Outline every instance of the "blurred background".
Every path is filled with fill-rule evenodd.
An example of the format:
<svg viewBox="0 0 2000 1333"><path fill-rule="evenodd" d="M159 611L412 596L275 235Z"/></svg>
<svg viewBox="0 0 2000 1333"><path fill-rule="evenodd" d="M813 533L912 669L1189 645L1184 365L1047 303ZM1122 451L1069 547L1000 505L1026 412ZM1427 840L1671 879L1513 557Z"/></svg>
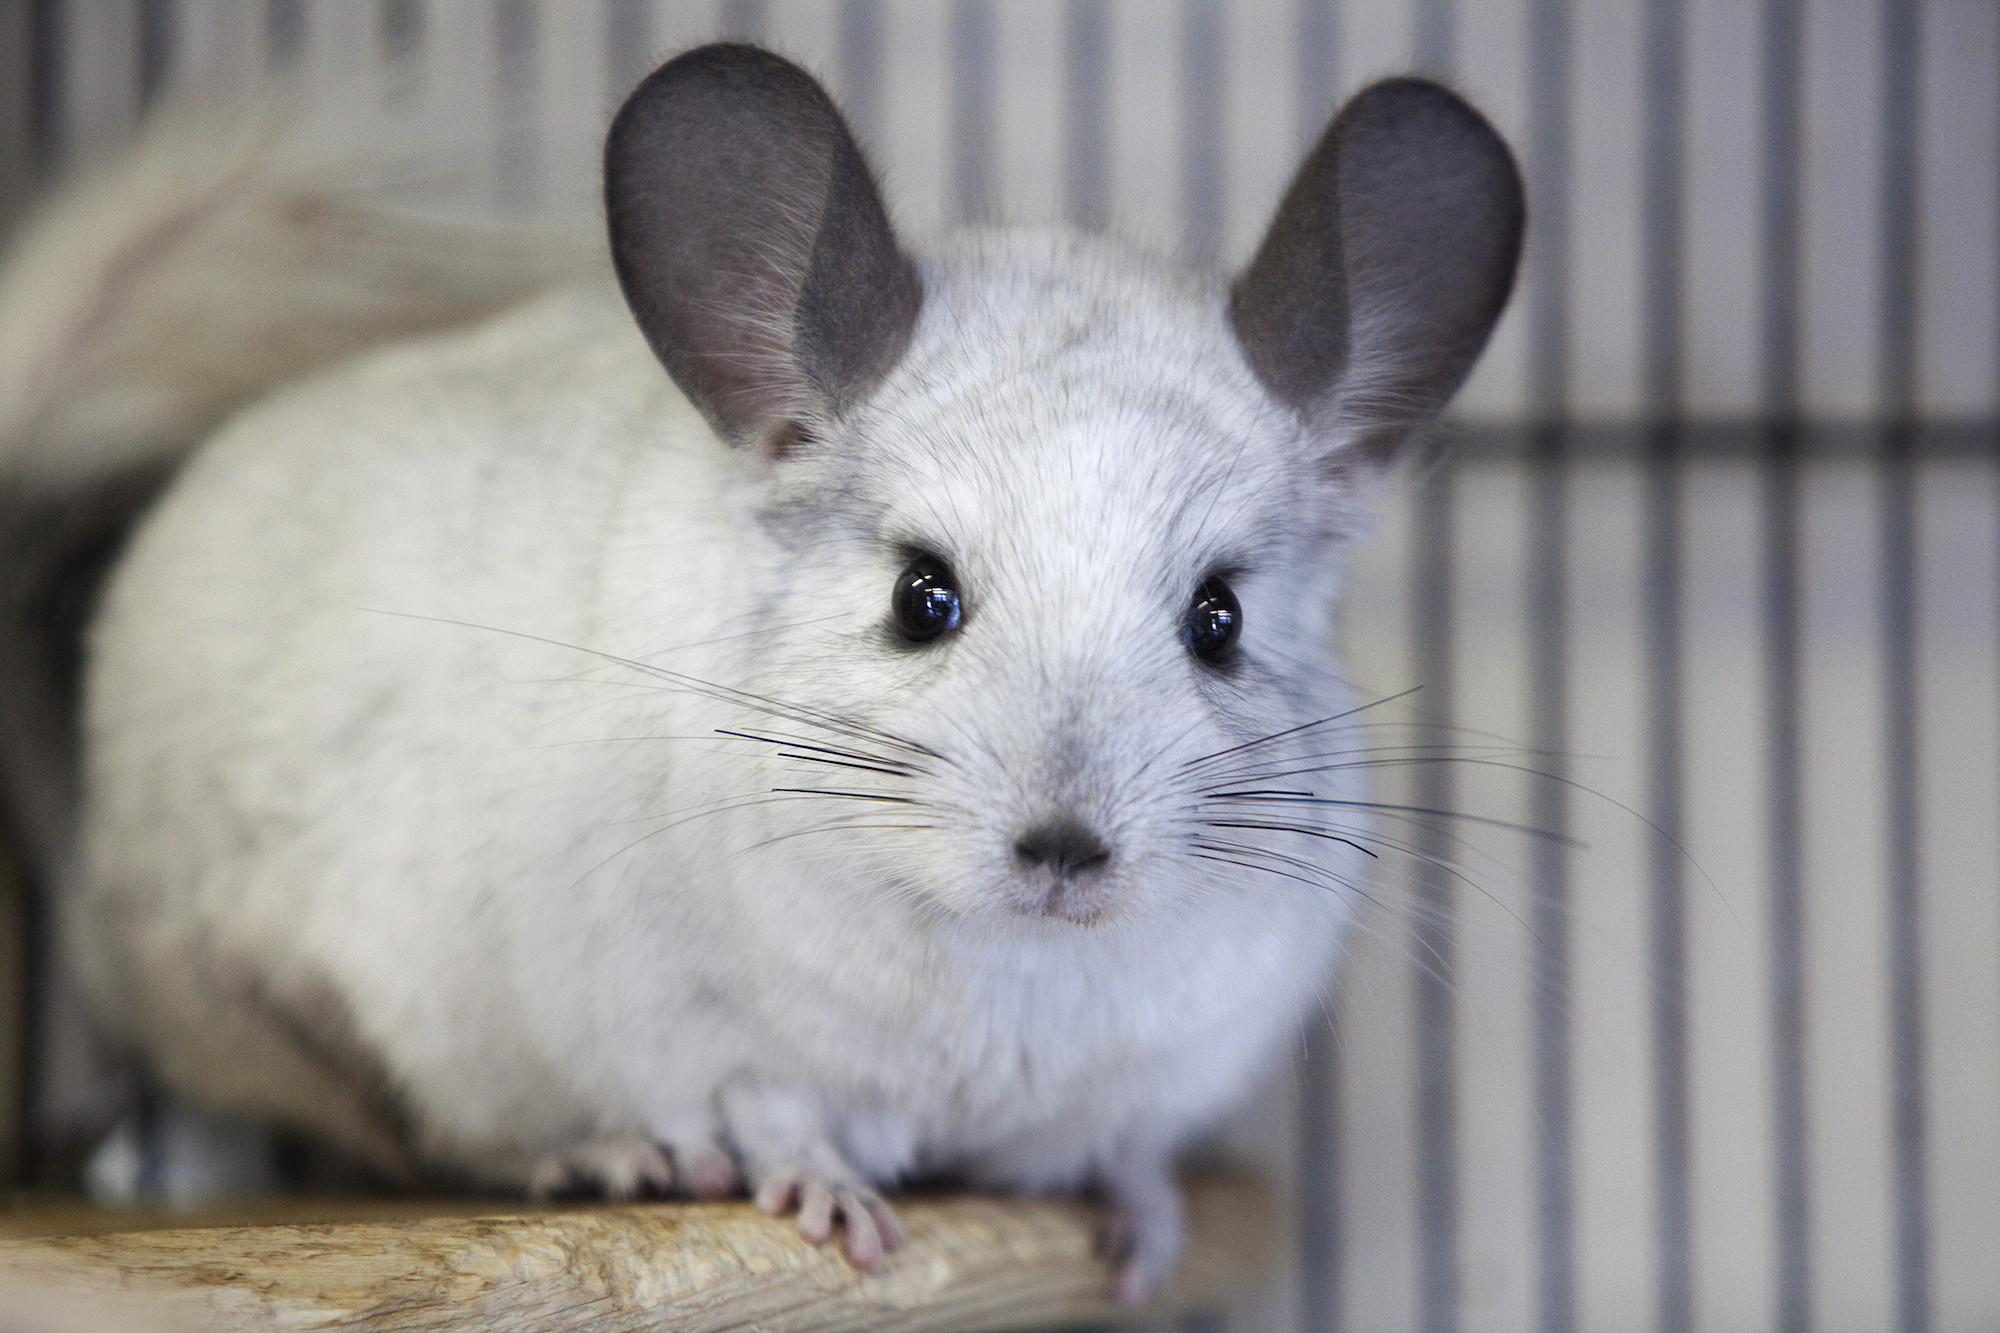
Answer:
<svg viewBox="0 0 2000 1333"><path fill-rule="evenodd" d="M1207 268L1243 263L1300 156L1341 98L1376 76L1419 69L1463 89L1514 144L1531 187L1529 252L1513 305L1449 418L1411 461L1353 581L1345 622L1353 675L1419 731L1451 738L1451 761L1386 767L1393 798L1531 826L1558 839L1444 821L1417 834L1444 872L1387 875L1298 1057L1225 1138L1285 1179L1300 1261L1266 1300L1200 1326L1235 1330L2000 1329L2000 7L1991 0L14 0L0 0L0 208L13 217L60 172L116 149L158 98L219 96L283 71L361 134L415 135L438 149L437 205L520 217L573 216L593 208L599 136L618 99L660 56L719 34L764 41L817 71L847 110L911 239L970 224L1059 222L1113 230ZM12 887L4 959L5 1136L25 1172L33 899Z"/></svg>

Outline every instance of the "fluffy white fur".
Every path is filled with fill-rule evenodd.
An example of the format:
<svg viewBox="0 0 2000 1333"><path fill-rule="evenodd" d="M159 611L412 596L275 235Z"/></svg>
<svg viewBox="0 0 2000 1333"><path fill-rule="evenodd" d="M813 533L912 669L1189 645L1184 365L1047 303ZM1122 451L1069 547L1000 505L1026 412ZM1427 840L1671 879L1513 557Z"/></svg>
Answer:
<svg viewBox="0 0 2000 1333"><path fill-rule="evenodd" d="M660 1174L648 1144L695 1163L733 1149L754 1186L800 1172L857 1191L938 1169L1031 1188L1101 1180L1132 1207L1149 1282L1175 1248L1169 1155L1231 1105L1316 1000L1349 908L1331 888L1195 857L1212 752L1337 713L1348 701L1326 663L1346 498L1321 476L1320 451L1256 384L1234 347L1219 292L1100 242L1042 234L978 238L923 268L927 299L909 354L837 437L781 462L721 445L671 384L609 289L570 291L471 332L405 345L259 406L201 451L136 537L98 621L88 716L88 882L64 918L89 993L170 1081L211 1103L327 1131L384 1165L441 1164L490 1183L527 1186L567 1159L614 1188ZM1118 854L1088 925L1026 913L1012 843L1026 825L1064 810L1099 826ZM403 1141L263 1016L311 1011L332 994L407 1117ZM947 555L963 581L966 623L951 643L914 652L885 633L889 588L913 546ZM1245 621L1242 668L1223 677L1192 661L1178 636L1191 591L1214 569L1232 569ZM1347 849L1292 834L1234 834L1337 871ZM884 772L786 758L817 745L871 757ZM771 793L818 787L893 797L897 803ZM725 730L796 736L791 748L718 734Z"/></svg>
<svg viewBox="0 0 2000 1333"><path fill-rule="evenodd" d="M589 279L485 323L390 345L265 397L198 449L136 532L106 591L90 639L80 875L60 903L65 958L101 1027L190 1099L324 1134L388 1171L531 1189L753 1191L865 1265L897 1241L880 1187L929 1173L1034 1189L1097 1182L1114 1201L1127 1299L1152 1289L1179 1246L1172 1154L1233 1104L1316 1004L1367 865L1354 807L1271 805L1274 788L1330 804L1358 798L1331 635L1340 571L1370 470L1339 451L1382 423L1340 408L1311 422L1260 384L1238 342L1223 290L1111 242L1053 232L975 235L918 264L924 295L907 350L865 398L787 453L724 443L674 385L609 282ZM169 458L206 417L305 368L495 296L504 247L414 248L437 267L402 303L380 279L381 249L325 252L248 158L229 155L170 192L127 186L40 302L81 351L67 388L0 432L0 467L30 490ZM893 632L890 589L916 552L947 561L964 598L959 629L920 647ZM163 318L229 250L230 218L269 244L193 344L147 359ZM1196 660L1182 635L1195 589L1221 574L1241 601L1242 639L1226 669ZM1063 881L1017 852L1024 833L1059 818L1081 822L1111 849L1106 871ZM0 311L0 384L25 375L32 309L21 278ZM1382 379L1365 309L1350 376L1328 401L1367 400ZM1354 141L1417 179L1425 153L1369 126ZM1424 363L1423 321L1385 354ZM1450 95L1388 87L1374 107ZM289 263L299 289L257 285Z"/></svg>

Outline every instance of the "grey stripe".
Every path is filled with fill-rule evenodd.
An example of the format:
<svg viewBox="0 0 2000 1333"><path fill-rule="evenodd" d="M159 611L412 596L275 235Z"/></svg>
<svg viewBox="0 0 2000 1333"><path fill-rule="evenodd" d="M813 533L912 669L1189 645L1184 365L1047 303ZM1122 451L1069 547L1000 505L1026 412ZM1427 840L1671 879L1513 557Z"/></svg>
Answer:
<svg viewBox="0 0 2000 1333"><path fill-rule="evenodd" d="M1298 1246L1300 1250L1300 1328L1309 1333L1340 1333L1346 1289L1344 1242L1340 1228L1344 1170L1340 1156L1340 1130L1344 1108L1340 1070L1340 1003L1337 988L1323 1020L1306 1028L1306 1056L1300 1068ZM1299 152L1307 152L1319 139L1333 113L1340 65L1340 17L1337 0L1298 0L1298 98L1296 109Z"/></svg>
<svg viewBox="0 0 2000 1333"><path fill-rule="evenodd" d="M539 202L540 148L536 115L539 66L539 14L535 0L493 0L498 135L495 160L498 202L504 209L523 212Z"/></svg>
<svg viewBox="0 0 2000 1333"><path fill-rule="evenodd" d="M1339 1333L1344 1290L1341 1221L1342 1174L1341 1131L1343 1098L1340 1059L1339 1008L1337 997L1321 1020L1308 1025L1300 1071L1302 1094L1299 1133L1299 1176L1302 1291L1301 1308L1302 1328L1313 1333Z"/></svg>
<svg viewBox="0 0 2000 1333"><path fill-rule="evenodd" d="M1299 1166L1300 1178L1301 1328L1308 1333L1338 1333L1342 1327L1345 1284L1342 1221L1343 1185L1341 1142L1343 1108L1338 989L1323 1021L1309 1025L1301 1071ZM1339 28L1336 0L1299 0L1296 10L1296 130L1301 154L1315 144L1332 114L1337 90Z"/></svg>
<svg viewBox="0 0 2000 1333"><path fill-rule="evenodd" d="M35 148L35 24L38 16L31 6L17 4L0 9L0 236L4 236L18 209L25 204L35 173L37 155Z"/></svg>
<svg viewBox="0 0 2000 1333"><path fill-rule="evenodd" d="M1412 901L1416 1135L1417 1139L1418 1316L1423 1333L1452 1333L1458 1326L1458 1228L1454 885L1440 863L1450 861L1452 848L1448 832L1434 822L1419 829ZM1423 742L1436 755L1449 747L1453 710L1451 577L1453 558L1454 476L1447 462L1440 460L1417 492L1413 541L1411 649L1423 687L1422 714L1436 731ZM1434 809L1451 809L1454 786L1448 761L1415 765L1416 805Z"/></svg>
<svg viewBox="0 0 2000 1333"><path fill-rule="evenodd" d="M1775 418L1765 433L1766 457L1760 469L1766 735L1768 782L1765 817L1769 851L1769 993L1772 1057L1773 1174L1778 1328L1783 1333L1805 1333L1812 1327L1810 1199L1806 1125L1801 762L1799 507L1799 432L1790 420Z"/></svg>
<svg viewBox="0 0 2000 1333"><path fill-rule="evenodd" d="M1882 69L1880 344L1880 410L1887 423L1881 499L1882 614L1889 967L1898 1329L1903 1333L1926 1333L1931 1326L1924 1023L1918 816L1920 773L1916 750L1915 495L1912 438L1916 379L1915 348L1917 188L1916 127L1918 12L1914 0L1888 0L1883 12Z"/></svg>
<svg viewBox="0 0 2000 1333"><path fill-rule="evenodd" d="M1918 818L1920 771L1916 749L1915 692L1917 688L1914 545L1916 538L1915 461L1907 441L1908 425L1896 422L1886 429L1881 493L1883 682L1888 885L1887 918L1897 1257L1897 1327L1904 1333L1925 1333L1931 1326L1923 985Z"/></svg>
<svg viewBox="0 0 2000 1333"><path fill-rule="evenodd" d="M1649 846L1649 909L1658 1329L1663 1333L1685 1333L1692 1310L1688 1104L1683 783L1681 548L1679 414L1682 402L1682 100L1684 23L1681 0L1649 0L1646 11L1644 144L1644 373L1649 442L1645 482L1645 645L1648 734L1648 802L1657 831Z"/></svg>
<svg viewBox="0 0 2000 1333"><path fill-rule="evenodd" d="M1413 23L1413 65L1417 71L1447 82L1453 77L1455 62L1455 0L1415 0Z"/></svg>
<svg viewBox="0 0 2000 1333"><path fill-rule="evenodd" d="M1684 727L1682 713L1683 634L1681 611L1682 520L1680 490L1683 471L1674 422L1665 419L1653 426L1653 454L1645 468L1645 643L1648 746L1648 806L1657 829L1649 843L1649 907L1657 1289L1657 1324L1662 1333L1681 1333L1690 1326L1692 1305L1688 1103L1683 785Z"/></svg>
<svg viewBox="0 0 2000 1333"><path fill-rule="evenodd" d="M1301 154L1310 150L1326 127L1334 111L1337 93L1339 24L1337 0L1297 0L1296 21L1297 132Z"/></svg>
<svg viewBox="0 0 2000 1333"><path fill-rule="evenodd" d="M267 64L275 69L294 63L303 49L307 35L307 13L304 0L266 0L265 11L264 40Z"/></svg>
<svg viewBox="0 0 2000 1333"><path fill-rule="evenodd" d="M1568 432L1564 426L1569 358L1568 312L1570 15L1567 0L1535 0L1530 13L1529 187L1534 224L1527 235L1528 261L1535 284L1530 317L1528 391L1534 419L1529 606L1532 742L1547 778L1531 786L1532 824L1554 836L1532 842L1533 932L1534 1103L1536 1132L1537 1316L1544 1333L1572 1333L1575 1326L1575 1264L1570 1013L1570 893L1568 852L1559 840L1570 826L1566 778L1568 667Z"/></svg>
<svg viewBox="0 0 2000 1333"><path fill-rule="evenodd" d="M1458 1227L1455 892L1451 876L1438 864L1449 859L1452 845L1444 828L1423 828L1417 839L1422 858L1415 877L1413 986L1415 990L1417 1087L1418 1321L1423 1333L1454 1333L1458 1326ZM1454 478L1447 459L1442 458L1417 498L1413 592L1412 650L1425 689L1424 712L1439 727L1436 743L1449 745L1453 715L1451 574L1453 550ZM1412 43L1418 70L1448 81L1455 60L1455 15L1452 0L1417 0ZM1417 804L1436 809L1451 809L1454 785L1447 762L1416 765Z"/></svg>
<svg viewBox="0 0 2000 1333"><path fill-rule="evenodd" d="M1763 180L1761 253L1763 290L1761 366L1763 409L1767 416L1788 422L1798 417L1800 186L1802 139L1799 56L1802 34L1798 0L1763 0Z"/></svg>
<svg viewBox="0 0 2000 1333"><path fill-rule="evenodd" d="M426 15L422 0L379 0L376 17L376 37L381 56L391 64L406 64L413 61L421 54L426 24Z"/></svg>
<svg viewBox="0 0 2000 1333"><path fill-rule="evenodd" d="M952 162L952 196L956 221L965 225L988 225L998 220L992 186L994 127L993 79L994 59L994 17L992 0L955 0L952 11L950 97Z"/></svg>
<svg viewBox="0 0 2000 1333"><path fill-rule="evenodd" d="M1066 116L1065 215L1072 225L1093 231L1107 227L1109 40L1106 0L1069 0L1065 10L1065 112Z"/></svg>
<svg viewBox="0 0 2000 1333"><path fill-rule="evenodd" d="M1731 419L1688 418L1677 423L1679 452L1687 462L1725 460L1754 462L1770 455L1773 433L1786 436L1801 459L1867 462L1880 459L1882 435L1880 425L1872 421L1831 421L1803 422L1791 418L1745 418ZM1643 461L1653 441L1645 424L1619 421L1563 422L1566 454L1574 460ZM1985 460L1994 456L1994 425L1988 418L1914 422L1908 447L1924 459ZM1482 423L1475 427L1462 423L1454 429L1453 454L1461 460L1514 461L1533 458L1540 441L1536 424Z"/></svg>
<svg viewBox="0 0 2000 1333"><path fill-rule="evenodd" d="M605 14L604 89L608 105L619 106L652 68L656 37L650 0L606 0Z"/></svg>
<svg viewBox="0 0 2000 1333"><path fill-rule="evenodd" d="M1769 421L1761 483L1766 736L1768 779L1766 819L1769 851L1769 987L1777 1317L1780 1333L1806 1333L1813 1323L1804 1002L1798 489L1798 459L1803 450L1798 414L1801 114L1799 56L1801 30L1798 0L1765 0L1763 19L1763 181L1761 255L1763 288L1762 399Z"/></svg>
<svg viewBox="0 0 2000 1333"><path fill-rule="evenodd" d="M864 149L884 143L887 134L882 102L884 36L880 0L841 0L838 16L838 39L842 108Z"/></svg>
<svg viewBox="0 0 2000 1333"><path fill-rule="evenodd" d="M1225 103L1224 80L1226 30L1221 0L1183 0L1181 70L1182 150L1181 200L1183 217L1182 256L1193 266L1209 272L1218 267L1221 258L1225 172L1223 140Z"/></svg>
<svg viewBox="0 0 2000 1333"><path fill-rule="evenodd" d="M57 169L61 158L67 51L61 0L33 0L33 59L31 106L34 160L37 176L47 180Z"/></svg>
<svg viewBox="0 0 2000 1333"><path fill-rule="evenodd" d="M171 74L176 54L175 41L179 6L176 0L142 0L139 11L140 22L138 83L140 108L148 107L162 90Z"/></svg>
<svg viewBox="0 0 2000 1333"><path fill-rule="evenodd" d="M1571 1333L1575 1326L1575 1274L1570 1035L1570 895L1568 849L1561 842L1570 825L1566 778L1568 661L1567 558L1569 490L1564 427L1553 421L1539 428L1540 455L1533 464L1530 495L1531 551L1529 597L1532 743L1545 778L1532 784L1532 826L1553 836L1532 843L1534 1080L1536 1143L1537 1296L1539 1325L1547 1333Z"/></svg>
<svg viewBox="0 0 2000 1333"><path fill-rule="evenodd" d="M722 0L717 36L722 39L754 43L762 43L768 40L769 21L766 0Z"/></svg>

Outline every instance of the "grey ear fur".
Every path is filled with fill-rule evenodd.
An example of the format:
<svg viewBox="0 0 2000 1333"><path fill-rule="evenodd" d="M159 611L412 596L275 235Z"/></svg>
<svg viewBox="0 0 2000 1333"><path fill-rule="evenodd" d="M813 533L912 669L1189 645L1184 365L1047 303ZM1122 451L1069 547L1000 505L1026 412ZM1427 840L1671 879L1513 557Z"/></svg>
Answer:
<svg viewBox="0 0 2000 1333"><path fill-rule="evenodd" d="M919 278L897 244L877 189L847 126L823 89L803 70L774 54L746 45L718 44L692 50L657 69L632 93L613 121L606 144L605 186L613 265L638 324L675 381L724 437L781 451L800 429L840 415L873 388L905 348L922 299Z"/></svg>
<svg viewBox="0 0 2000 1333"><path fill-rule="evenodd" d="M1231 318L1247 360L1269 391L1304 415L1310 428L1343 447L1337 465L1357 456L1380 463L1449 398L1467 374L1510 293L1521 245L1526 210L1520 174L1505 143L1476 110L1438 83L1397 77L1374 84L1349 100L1301 166L1253 260L1231 290Z"/></svg>

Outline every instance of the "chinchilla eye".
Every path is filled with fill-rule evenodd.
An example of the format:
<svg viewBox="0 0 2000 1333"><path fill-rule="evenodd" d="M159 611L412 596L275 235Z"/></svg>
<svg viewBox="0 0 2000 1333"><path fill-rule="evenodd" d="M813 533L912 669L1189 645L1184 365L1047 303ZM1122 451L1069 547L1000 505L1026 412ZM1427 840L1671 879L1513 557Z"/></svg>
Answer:
<svg viewBox="0 0 2000 1333"><path fill-rule="evenodd" d="M1241 610L1235 595L1221 576L1213 576L1203 582L1195 592L1184 629L1184 636L1190 652L1203 661L1213 664L1222 661L1235 642L1241 628Z"/></svg>
<svg viewBox="0 0 2000 1333"><path fill-rule="evenodd" d="M956 628L961 620L961 600L954 575L943 562L929 557L917 557L897 579L892 595L892 608L898 630L910 642L926 642Z"/></svg>

